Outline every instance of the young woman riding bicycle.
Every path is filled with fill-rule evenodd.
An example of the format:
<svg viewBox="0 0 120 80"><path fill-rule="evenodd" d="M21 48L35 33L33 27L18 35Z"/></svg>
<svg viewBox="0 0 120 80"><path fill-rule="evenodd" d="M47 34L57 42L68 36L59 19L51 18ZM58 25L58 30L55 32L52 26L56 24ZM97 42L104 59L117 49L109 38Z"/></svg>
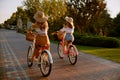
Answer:
<svg viewBox="0 0 120 80"><path fill-rule="evenodd" d="M74 29L75 28L73 22L73 18L69 17L65 17L66 22L65 26L64 24L62 29L59 30L61 31L66 34L65 35L63 38L64 38L64 51L67 52L68 50L66 48L67 43L69 47L70 44L71 45L74 40L74 35L73 37Z"/></svg>
<svg viewBox="0 0 120 80"><path fill-rule="evenodd" d="M36 33L37 31L35 45L35 49L31 59L33 62L35 56L37 58L39 55L39 45L43 45L41 46L45 45L46 49L49 50L50 50L50 43L49 38L47 33L49 28L48 26L47 17L45 17L44 13L40 11L39 11L35 13L34 18L36 22L32 25L32 29L35 29Z"/></svg>
<svg viewBox="0 0 120 80"><path fill-rule="evenodd" d="M50 75L52 68L53 61L52 56L50 52L50 42L47 34L48 30L48 26L47 19L44 14L44 13L39 11L35 13L34 18L36 21L32 26L32 29L36 30L34 31L28 31L26 34L26 40L31 41L32 41L32 45L31 43L28 49L27 57L27 61L28 67L32 67L34 61L37 61L38 65L38 68L39 66L41 72L44 77L46 77Z"/></svg>
<svg viewBox="0 0 120 80"><path fill-rule="evenodd" d="M58 31L57 32L58 39L62 40L58 43L57 51L58 49L58 54L61 59L63 59L64 55L66 54L69 60L72 65L75 65L77 61L78 51L75 45L71 43L74 41L73 31L74 33L74 28L75 28L73 23L73 19L70 17L65 17L66 23L63 27L63 28ZM53 35L55 34L54 32Z"/></svg>

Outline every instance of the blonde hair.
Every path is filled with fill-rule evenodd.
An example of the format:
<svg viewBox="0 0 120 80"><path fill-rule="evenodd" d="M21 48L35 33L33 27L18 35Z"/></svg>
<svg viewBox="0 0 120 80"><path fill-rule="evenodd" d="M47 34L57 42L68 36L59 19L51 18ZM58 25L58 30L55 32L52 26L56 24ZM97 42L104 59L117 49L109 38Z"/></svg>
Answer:
<svg viewBox="0 0 120 80"><path fill-rule="evenodd" d="M43 23L42 23L39 28L42 30L48 29L48 22L47 21Z"/></svg>

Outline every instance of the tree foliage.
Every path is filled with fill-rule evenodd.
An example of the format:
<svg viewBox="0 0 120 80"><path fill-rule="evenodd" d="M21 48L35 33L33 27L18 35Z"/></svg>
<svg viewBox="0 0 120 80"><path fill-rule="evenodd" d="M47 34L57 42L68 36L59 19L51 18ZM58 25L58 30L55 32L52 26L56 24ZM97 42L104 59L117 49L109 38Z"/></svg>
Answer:
<svg viewBox="0 0 120 80"><path fill-rule="evenodd" d="M69 16L73 17L76 28L75 29L81 33L86 34L98 35L107 36L119 36L120 34L120 23L119 25L120 17L120 12L114 19L110 18L110 14L109 16L107 9L106 11L106 2L105 4L104 0L24 0L23 2L23 6L18 7L16 12L12 14L12 16L6 22L5 20L5 24L16 25L18 17L21 17L23 22L23 25L26 25L28 19L33 22L35 22L35 19L34 21L33 17L36 11L43 11L48 18L48 22L50 27L49 31L55 31L62 27L64 23L64 18L65 16Z"/></svg>
<svg viewBox="0 0 120 80"><path fill-rule="evenodd" d="M118 15L114 18L111 26L112 26L110 32L109 36L120 37L120 13L118 13Z"/></svg>
<svg viewBox="0 0 120 80"><path fill-rule="evenodd" d="M105 9L106 5L106 3L104 3L104 0L71 0L67 2L69 12L68 13L69 15L73 17L76 22L76 24L80 32L83 33L88 31L88 26L93 22L94 22L101 12Z"/></svg>
<svg viewBox="0 0 120 80"><path fill-rule="evenodd" d="M49 23L51 24L49 24L51 29L54 30L58 30L62 25L64 21L65 20L63 20L65 16L67 11L67 7L64 1L65 0L43 0L43 3L42 1L41 6L43 10L49 18Z"/></svg>
<svg viewBox="0 0 120 80"><path fill-rule="evenodd" d="M40 0L25 0L24 2L23 0L23 5L25 9L24 9L29 19L33 22L34 22L34 21L33 17L36 11L42 10L41 5L39 1Z"/></svg>
<svg viewBox="0 0 120 80"><path fill-rule="evenodd" d="M28 16L33 23L34 21L33 17L36 11L43 11L48 18L48 23L49 21L50 28L56 30L56 27L58 29L60 25L61 27L61 23L64 23L62 22L61 22L66 13L67 9L66 7L67 7L64 1L65 0L40 0L42 1L36 0L27 0L25 1L24 2L25 10Z"/></svg>
<svg viewBox="0 0 120 80"><path fill-rule="evenodd" d="M92 22L91 26L92 26L95 32L95 34L103 36L107 36L110 29L111 29L112 19L111 20L109 13L108 15L107 10L104 10L96 19L96 21Z"/></svg>

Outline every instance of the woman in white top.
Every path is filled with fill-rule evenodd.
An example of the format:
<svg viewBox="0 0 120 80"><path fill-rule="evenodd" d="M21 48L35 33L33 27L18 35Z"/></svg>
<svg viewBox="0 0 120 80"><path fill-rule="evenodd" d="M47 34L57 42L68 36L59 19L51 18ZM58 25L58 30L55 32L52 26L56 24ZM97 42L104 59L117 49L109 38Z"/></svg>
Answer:
<svg viewBox="0 0 120 80"><path fill-rule="evenodd" d="M64 40L68 42L68 43L72 43L74 40L74 35L73 37L74 30L75 26L74 28L73 19L70 17L65 17L66 23L63 27L63 28L59 30L66 33Z"/></svg>
<svg viewBox="0 0 120 80"><path fill-rule="evenodd" d="M65 46L64 44L64 51L67 52L69 50L66 49L66 45L68 42L68 46L71 45L74 40L74 35L73 37L74 30L75 26L74 28L73 19L70 17L65 17L66 23L63 27L63 28L59 30L62 31L64 34L65 32L64 42Z"/></svg>
<svg viewBox="0 0 120 80"><path fill-rule="evenodd" d="M48 35L48 31L49 27L48 26L47 17L45 17L44 13L40 11L39 11L35 13L34 18L36 22L32 25L32 28L36 30L35 31L39 34L36 35L36 40L34 53L32 59L34 58L34 54L35 55L39 55L39 46L42 45L42 46L45 45L46 49L50 50L50 43ZM37 56L37 57L38 57L39 56Z"/></svg>

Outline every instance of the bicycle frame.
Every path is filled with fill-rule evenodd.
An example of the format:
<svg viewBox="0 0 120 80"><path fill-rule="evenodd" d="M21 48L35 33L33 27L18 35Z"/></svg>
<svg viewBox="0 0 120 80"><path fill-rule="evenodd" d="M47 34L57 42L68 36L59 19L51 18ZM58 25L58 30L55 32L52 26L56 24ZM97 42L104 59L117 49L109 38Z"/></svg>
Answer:
<svg viewBox="0 0 120 80"><path fill-rule="evenodd" d="M36 35L31 45L32 49L32 54L34 51L35 47Z"/></svg>
<svg viewBox="0 0 120 80"><path fill-rule="evenodd" d="M66 45L64 40L63 38L60 42L62 45L63 46L63 50L64 54L68 54L69 53L65 51L65 46L66 46L66 50L70 51L69 50L68 46L70 45L67 46Z"/></svg>
<svg viewBox="0 0 120 80"><path fill-rule="evenodd" d="M69 45L69 43L67 47L63 38L60 42L62 44L63 48L63 50L64 54L68 54L69 50L69 46L73 45L72 46L75 48L76 54L77 56L78 54L78 52L75 46L76 45L71 44ZM65 45L66 47L67 53L65 50Z"/></svg>
<svg viewBox="0 0 120 80"><path fill-rule="evenodd" d="M46 46L41 46L40 45L39 50L40 53L45 50L48 54L50 57L49 56L50 62L51 63L53 63L53 60L51 54L45 47ZM34 53L35 46L36 36L35 34L35 37L31 45L32 49L32 53ZM40 57L40 54L39 55Z"/></svg>
<svg viewBox="0 0 120 80"><path fill-rule="evenodd" d="M45 50L48 54L50 57L49 56L50 62L51 63L53 63L53 60L51 54L48 50Z"/></svg>

